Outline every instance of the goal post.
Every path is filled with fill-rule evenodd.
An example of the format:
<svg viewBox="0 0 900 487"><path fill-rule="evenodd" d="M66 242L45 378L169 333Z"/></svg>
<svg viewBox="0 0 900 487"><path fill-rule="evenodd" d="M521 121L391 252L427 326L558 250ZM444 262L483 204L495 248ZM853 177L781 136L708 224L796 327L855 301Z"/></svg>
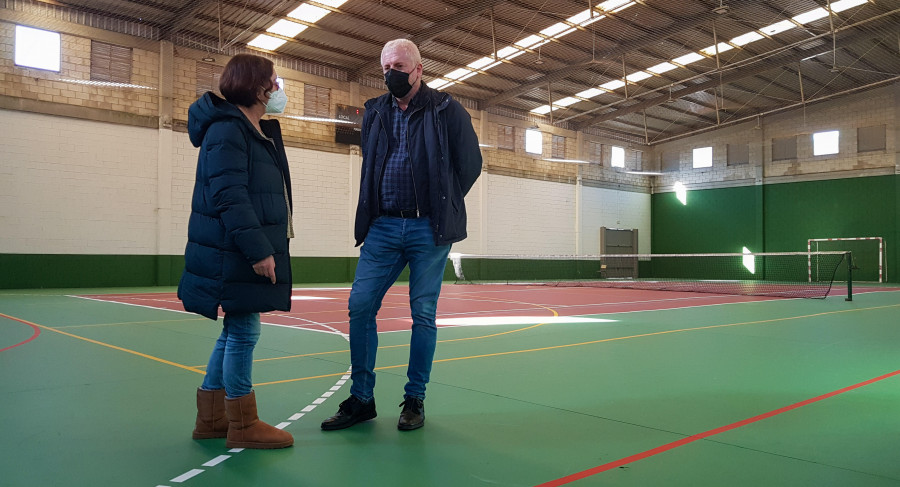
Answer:
<svg viewBox="0 0 900 487"><path fill-rule="evenodd" d="M852 278L856 281L885 282L887 277L885 273L885 246L883 237L844 237L840 238L818 238L808 239L808 252L843 250L851 252L853 261L848 269L856 270ZM813 281L815 270L810 261L809 270L809 278ZM836 276L834 280L845 280L840 276Z"/></svg>

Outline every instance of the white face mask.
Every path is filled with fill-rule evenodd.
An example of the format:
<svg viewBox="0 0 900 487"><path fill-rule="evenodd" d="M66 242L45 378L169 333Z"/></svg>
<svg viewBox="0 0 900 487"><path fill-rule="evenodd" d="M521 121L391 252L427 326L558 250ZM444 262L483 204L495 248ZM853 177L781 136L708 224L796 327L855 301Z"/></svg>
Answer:
<svg viewBox="0 0 900 487"><path fill-rule="evenodd" d="M270 93L268 101L266 105L266 114L280 114L284 112L288 99L285 92L281 89Z"/></svg>

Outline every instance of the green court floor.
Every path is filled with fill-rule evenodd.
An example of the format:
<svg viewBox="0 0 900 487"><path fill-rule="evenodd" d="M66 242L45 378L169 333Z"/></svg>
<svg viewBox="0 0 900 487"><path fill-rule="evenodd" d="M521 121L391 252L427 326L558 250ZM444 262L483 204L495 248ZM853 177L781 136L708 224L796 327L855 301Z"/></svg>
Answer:
<svg viewBox="0 0 900 487"><path fill-rule="evenodd" d="M900 486L900 291L860 293L849 303L839 296L820 300L778 300L589 315L609 322L442 327L426 403L427 422L423 429L404 433L396 429L408 355L408 331L381 334L376 392L378 418L343 431L323 432L318 426L350 392L343 378L349 366L348 344L344 336L280 326L265 326L257 349L254 375L261 419L280 424L296 438L293 448L271 451L229 451L222 440L192 441L195 390L221 323L179 312L77 298L75 294L123 293L123 289L91 290L7 291L0 293L0 394L4 423L0 444L0 486L218 486L539 486ZM649 302L665 298L666 292L645 292L639 297ZM130 292L169 292L172 288L125 291Z"/></svg>

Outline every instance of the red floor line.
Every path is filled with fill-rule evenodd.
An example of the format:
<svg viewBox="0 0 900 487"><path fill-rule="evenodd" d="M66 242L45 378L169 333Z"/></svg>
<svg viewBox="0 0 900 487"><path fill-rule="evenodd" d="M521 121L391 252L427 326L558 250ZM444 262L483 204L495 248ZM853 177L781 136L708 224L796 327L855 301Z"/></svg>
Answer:
<svg viewBox="0 0 900 487"><path fill-rule="evenodd" d="M26 340L16 344L0 349L0 353L17 347L28 343L32 341L38 337L41 333L40 328L33 324L29 322L13 317L0 313L0 317L6 318L15 321L19 322L28 326L32 328L33 332L32 336Z"/></svg>
<svg viewBox="0 0 900 487"><path fill-rule="evenodd" d="M694 435L633 455L554 480L539 484L534 487L557 487L625 465L642 460L687 444L747 425L841 394L900 374L900 369L887 374L809 399L762 414L737 422Z"/></svg>

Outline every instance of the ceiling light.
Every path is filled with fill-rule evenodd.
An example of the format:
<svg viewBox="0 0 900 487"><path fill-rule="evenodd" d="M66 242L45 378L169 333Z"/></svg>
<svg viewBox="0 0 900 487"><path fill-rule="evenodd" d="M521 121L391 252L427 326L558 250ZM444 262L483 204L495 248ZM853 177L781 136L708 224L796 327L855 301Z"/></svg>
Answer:
<svg viewBox="0 0 900 487"><path fill-rule="evenodd" d="M348 0L316 0L316 2L333 8L337 8L344 4Z"/></svg>
<svg viewBox="0 0 900 487"><path fill-rule="evenodd" d="M314 23L326 16L331 11L309 4L306 3L302 4L296 9L288 14L288 17L294 18L305 22Z"/></svg>
<svg viewBox="0 0 900 487"><path fill-rule="evenodd" d="M673 59L672 62L681 65L687 65L700 60L705 59L705 57L697 53L690 53L685 55L678 58Z"/></svg>
<svg viewBox="0 0 900 487"><path fill-rule="evenodd" d="M576 103L582 100L573 97L566 97L559 100L558 100L553 103L556 106L561 107L565 107Z"/></svg>
<svg viewBox="0 0 900 487"><path fill-rule="evenodd" d="M308 26L287 20L281 19L267 29L266 31L288 37L294 37L308 28Z"/></svg>
<svg viewBox="0 0 900 487"><path fill-rule="evenodd" d="M678 66L668 62L664 62L649 68L646 70L655 74L659 74L667 72L678 68Z"/></svg>
<svg viewBox="0 0 900 487"><path fill-rule="evenodd" d="M566 30L571 28L571 26L562 22L553 25L540 31L540 33L545 35L549 37L552 37Z"/></svg>
<svg viewBox="0 0 900 487"><path fill-rule="evenodd" d="M627 76L626 80L630 82L638 82L652 77L651 74L643 71L639 71Z"/></svg>
<svg viewBox="0 0 900 487"><path fill-rule="evenodd" d="M613 80L604 84L600 85L601 88L611 91L625 86L625 82L621 80Z"/></svg>
<svg viewBox="0 0 900 487"><path fill-rule="evenodd" d="M836 2L831 3L830 7L832 11L836 13L841 12L850 8L868 3L868 0L841 0Z"/></svg>
<svg viewBox="0 0 900 487"><path fill-rule="evenodd" d="M516 42L515 45L524 48L528 48L539 42L544 39L540 36L536 35L531 35L521 40Z"/></svg>
<svg viewBox="0 0 900 487"><path fill-rule="evenodd" d="M273 51L288 41L281 39L266 35L261 34L247 44L249 46L256 47L262 49Z"/></svg>
<svg viewBox="0 0 900 487"><path fill-rule="evenodd" d="M456 80L462 77L467 74L468 74L473 72L465 68L460 68L445 75L445 78L448 78L452 80Z"/></svg>
<svg viewBox="0 0 900 487"><path fill-rule="evenodd" d="M737 37L731 39L730 43L737 46L743 46L750 43L764 38L764 36L755 31L752 31Z"/></svg>
<svg viewBox="0 0 900 487"><path fill-rule="evenodd" d="M716 55L717 52L720 53L728 51L734 49L734 47L728 44L723 42L716 45L711 46L701 50L702 53L712 56Z"/></svg>
<svg viewBox="0 0 900 487"><path fill-rule="evenodd" d="M596 88L591 88L578 93L575 96L583 98L593 98L593 97L607 92L608 91Z"/></svg>
<svg viewBox="0 0 900 487"><path fill-rule="evenodd" d="M791 29L797 26L789 20L784 20L777 23L759 29L759 31L769 36L777 34Z"/></svg>
<svg viewBox="0 0 900 487"><path fill-rule="evenodd" d="M818 20L828 16L829 15L828 11L823 8L818 8L808 12L798 15L792 18L796 23L804 24Z"/></svg>

